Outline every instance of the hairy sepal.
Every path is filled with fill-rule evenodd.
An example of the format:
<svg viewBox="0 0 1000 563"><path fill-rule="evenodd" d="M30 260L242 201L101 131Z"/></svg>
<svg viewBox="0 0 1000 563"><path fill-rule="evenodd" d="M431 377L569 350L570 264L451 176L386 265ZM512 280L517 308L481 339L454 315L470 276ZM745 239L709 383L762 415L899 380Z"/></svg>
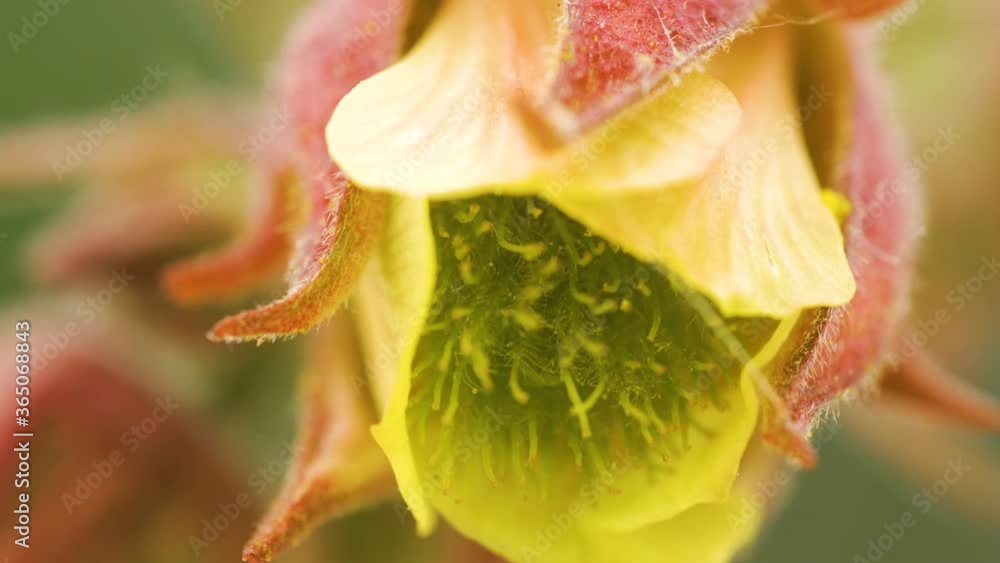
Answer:
<svg viewBox="0 0 1000 563"><path fill-rule="evenodd" d="M847 305L814 311L805 316L800 327L802 344L792 356L785 371L776 383L784 404L770 406L765 410L766 439L785 449L806 466L816 465L815 453L807 437L829 403L874 380L896 342L900 325L908 310L914 256L921 213L919 185L903 174L899 134L895 125L885 117L882 83L873 64L868 37L862 30L826 27L808 37L817 43L805 43L801 50L811 56L824 55L834 63L823 67L845 69L838 75L825 77L837 81L836 95L830 106L835 121L829 128L835 136L832 145L833 187L850 201L853 207L845 225L846 253L857 283L857 294Z"/></svg>
<svg viewBox="0 0 1000 563"><path fill-rule="evenodd" d="M267 305L221 320L208 334L214 340L256 340L295 335L306 331L330 316L345 301L363 269L381 229L385 206L385 197L364 192L347 180L327 154L324 133L327 120L342 98L358 83L386 66L397 57L402 47L408 22L409 3L394 0L350 1L321 0L304 13L298 25L293 29L278 83L278 100L291 112L293 135L296 142L296 168L309 210L305 223L296 236L297 246L288 274L289 292L282 298ZM391 15L376 35L359 42L358 35L370 24L373 12Z"/></svg>
<svg viewBox="0 0 1000 563"><path fill-rule="evenodd" d="M292 249L292 243L288 232L295 215L293 196L295 178L285 151L276 150L266 156L257 173L256 184L250 187L251 194L256 196L251 213L251 222L241 236L223 248L169 265L162 275L161 283L170 298L176 303L186 306L206 305L215 301L239 298L277 279L286 266Z"/></svg>
<svg viewBox="0 0 1000 563"><path fill-rule="evenodd" d="M375 502L395 492L395 483L388 462L368 431L376 419L364 380L363 367L353 325L347 315L341 314L310 338L307 364L300 381L304 405L294 463L290 470L283 490L243 551L244 560L252 562L267 561L293 546L324 521Z"/></svg>
<svg viewBox="0 0 1000 563"><path fill-rule="evenodd" d="M564 4L565 30L562 38L560 63L550 90L543 99L540 114L549 116L557 130L566 135L572 135L595 125L637 100L668 79L692 68L709 57L715 50L725 47L737 33L744 31L767 6L767 0L633 0L621 1L599 0L567 0Z"/></svg>

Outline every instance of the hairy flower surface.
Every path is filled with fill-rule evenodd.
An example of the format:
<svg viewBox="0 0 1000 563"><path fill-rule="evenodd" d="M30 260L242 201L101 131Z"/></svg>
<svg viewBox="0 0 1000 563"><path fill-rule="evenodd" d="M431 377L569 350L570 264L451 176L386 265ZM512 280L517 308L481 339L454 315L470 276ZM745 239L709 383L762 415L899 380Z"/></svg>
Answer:
<svg viewBox="0 0 1000 563"><path fill-rule="evenodd" d="M750 543L768 512L740 513L756 482L789 459L808 467L817 462L809 436L832 404L886 381L885 392L981 426L1000 426L995 406L950 384L922 358L893 362L907 308L920 209L917 186L901 178L897 134L887 118L868 35L849 20L888 7L890 1L647 0L496 0L318 0L292 28L271 101L290 110L290 125L257 160L253 220L231 246L169 267L163 284L175 301L189 306L242 295L271 280L276 266L288 262L286 294L270 303L223 319L208 334L214 340L258 342L308 333L299 452L283 490L242 553L246 561L266 561L286 550L322 521L401 494L397 513L428 536L442 521L505 560L520 562L725 562ZM486 560L473 542L456 543L454 561ZM899 186L887 200L883 186Z"/></svg>
<svg viewBox="0 0 1000 563"><path fill-rule="evenodd" d="M584 561L657 560L669 549L689 560L724 561L753 534L753 524L734 533L724 522L741 462L757 424L759 400L753 377L782 349L804 308L847 303L855 291L836 215L827 207L798 120L781 118L796 111L794 36L789 29L768 30L736 43L704 72L694 70L568 141L534 116L560 60L558 18L535 2L484 4L445 1L423 37L400 62L357 86L338 106L327 130L332 156L362 188L392 193L386 233L358 299L361 333L401 339L399 351L375 369L386 412L374 435L391 460L404 497L425 533L440 512L457 528L512 560ZM560 541L538 543L553 515L566 513L572 520ZM497 518L479 518L483 505L494 508Z"/></svg>
<svg viewBox="0 0 1000 563"><path fill-rule="evenodd" d="M393 461L402 491L421 526L430 529L433 508L461 530L512 560L535 560L544 549L546 561L606 561L625 551L636 560L654 560L669 543L698 560L726 552L728 528L704 529L701 521L725 514L731 484L755 424L758 401L748 379L740 379L741 363L665 276L611 245L537 198L486 197L429 206L438 270L432 299L419 306L430 306L411 358L404 353L396 377L387 413L375 434ZM535 537L548 527L554 514L572 514L570 526L549 549ZM747 345L757 351L775 326L744 321L729 326L746 333ZM489 520L478 517L485 505L497 515ZM697 539L680 541L697 530Z"/></svg>
<svg viewBox="0 0 1000 563"><path fill-rule="evenodd" d="M875 186L895 174L894 138L877 118L862 36L832 23L797 30L771 17L766 2L567 2L561 6L522 0L487 3L445 0L436 7L415 3L416 40L402 57L379 72L356 64L358 45L337 46L318 25L304 24L298 43L318 49L301 57L323 63L326 53L360 72L338 74L325 134L338 179L315 199L286 299L224 320L212 330L216 339L264 339L304 331L348 298L378 416L372 433L391 464L400 491L422 534L431 532L439 516L473 539L512 561L660 561L666 552L684 561L726 561L753 537L763 512L734 528L725 519L749 492L747 479L775 462L772 454L750 455L752 437L761 435L808 466L816 462L807 438L823 407L852 388L872 384L904 312L917 209L910 189L877 224L866 216ZM396 25L370 39L379 58L402 39L403 27ZM327 231L374 243L365 266L367 242L341 256ZM300 278L296 265L313 262L331 277ZM328 71L321 65L289 74L293 84ZM276 516L295 527L302 514L284 507ZM380 482L381 469L366 481L340 485L351 491ZM843 15L858 15L866 9L843 3L830 7ZM304 138L315 140L317 112L311 111Z"/></svg>

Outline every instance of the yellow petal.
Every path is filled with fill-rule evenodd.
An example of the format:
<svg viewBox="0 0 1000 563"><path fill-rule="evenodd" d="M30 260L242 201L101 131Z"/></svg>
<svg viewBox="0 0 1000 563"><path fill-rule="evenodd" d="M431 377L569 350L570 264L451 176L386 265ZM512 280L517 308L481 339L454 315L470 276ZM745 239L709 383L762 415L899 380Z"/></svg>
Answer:
<svg viewBox="0 0 1000 563"><path fill-rule="evenodd" d="M670 184L654 191L607 197L580 197L571 189L562 191L553 201L565 212L640 258L665 264L684 278L686 282L710 297L726 316L787 316L803 308L839 305L851 300L856 288L843 248L843 237L833 213L825 206L798 119L790 53L793 45L788 31L778 28L761 32L736 44L714 69L737 95L743 110L740 128L710 172L699 181Z"/></svg>
<svg viewBox="0 0 1000 563"><path fill-rule="evenodd" d="M539 88L550 80L556 36L556 15L536 0L506 0L495 2L450 1L414 50L398 64L360 84L340 103L327 128L328 144L333 158L355 182L370 188L438 198L491 193L518 194L557 193L569 188L576 193L617 191L624 189L648 189L701 176L739 125L739 104L725 85L704 73L692 72L580 138L565 140L546 130L545 120L529 107Z"/></svg>
<svg viewBox="0 0 1000 563"><path fill-rule="evenodd" d="M401 62L361 83L341 101L328 126L327 139L333 158L351 178L363 186L387 188L410 194L442 194L469 190L489 184L519 184L511 190L531 188L523 183L538 171L543 152L519 110L527 98L525 89L544 80L546 55L547 45L555 44L555 20L546 16L544 3L533 0L500 0L493 2L470 2L466 0L446 0L424 37Z"/></svg>
<svg viewBox="0 0 1000 563"><path fill-rule="evenodd" d="M397 198L390 200L386 229L356 292L357 322L376 402L382 415L380 423L372 428L375 439L389 458L400 490L416 519L420 533L429 533L434 527L435 515L417 493L419 485L415 464L405 423L406 405L410 389L410 375L414 351L428 313L437 268L426 200Z"/></svg>
<svg viewBox="0 0 1000 563"><path fill-rule="evenodd" d="M731 406L724 413L708 409L694 412L694 420L708 432L692 433L690 448L672 462L669 473L651 475L648 466L636 456L608 460L608 471L582 479L569 461L548 481L544 493L506 483L494 486L486 481L478 463L460 464L420 473L420 482L433 492L432 503L455 528L512 561L545 561L551 563L605 563L609 561L629 561L637 563L660 563L668 550L671 561L724 562L753 535L754 525L733 533L724 516L734 508L729 503L731 487L757 418L757 397L749 378L745 376L739 389L728 389L721 398ZM439 474L448 476L447 492L433 485L441 480ZM417 452L425 460L431 452ZM491 518L482 518L485 509Z"/></svg>
<svg viewBox="0 0 1000 563"><path fill-rule="evenodd" d="M589 135L565 147L549 158L545 189L540 192L547 197L600 195L615 196L625 192L659 190L662 186L700 177L713 165L720 152L735 133L740 123L741 111L738 101L728 87L718 80L704 73L692 71L668 87L610 119Z"/></svg>
<svg viewBox="0 0 1000 563"><path fill-rule="evenodd" d="M567 242L550 241L546 247L555 256L580 255L556 249L587 245L584 226L564 223L552 207L505 197L482 197L470 202L440 202L430 208L439 269L432 315L412 315L425 326L415 358L411 353L412 336L385 338L391 347L400 341L414 369L391 360L387 365L395 371L389 409L376 435L392 460L405 498L424 532L436 512L458 530L512 561L599 562L622 560L654 563L673 548L697 561L722 561L747 540L753 528L735 534L728 526L718 509L701 507L726 503L760 413L752 374L742 367L750 353L739 339L716 339L714 322L704 319L657 273L646 272L623 318L602 321L616 327L650 326L649 331L628 330L634 340L664 342L686 351L670 357L638 357L630 363L625 341L609 352L598 335L588 336L587 326L574 324L587 306L588 287L577 286L574 266L561 275L546 268L549 263L509 240L491 251L494 236L479 227L499 225L516 206L535 218L522 220L518 233L533 241L539 224L565 233ZM550 288L546 298L564 303L553 311L536 302L547 329L515 320L506 325L500 312L492 320L481 307L506 309L505 300L482 302L488 295L523 295L509 279L524 279L524 288L538 281L526 268L534 265L560 289ZM631 272L642 263L620 251L596 250L604 241L588 241L597 253L584 265L588 272ZM650 394L658 393L660 412L649 403L633 402L618 380L628 368L643 373L643 362L649 364ZM563 354L572 347L542 348L543 357L515 350L519 347L537 348L544 339L558 340L574 334L591 363ZM771 346L758 350L754 365L767 364ZM764 334L757 327L749 348L756 351ZM724 357L717 354L735 345L742 353ZM608 284L633 283L600 275ZM605 287L599 291L616 296L618 290ZM674 381L670 389L658 386L665 380ZM705 355L689 347L709 347ZM545 552L537 558L525 549ZM423 293L423 273L416 284ZM770 338L784 340L784 332Z"/></svg>

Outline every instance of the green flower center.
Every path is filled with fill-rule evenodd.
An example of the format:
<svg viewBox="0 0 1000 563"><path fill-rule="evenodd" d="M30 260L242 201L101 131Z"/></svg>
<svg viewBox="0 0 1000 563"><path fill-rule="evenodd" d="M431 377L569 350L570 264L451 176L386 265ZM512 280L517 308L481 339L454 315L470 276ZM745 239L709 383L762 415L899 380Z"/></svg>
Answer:
<svg viewBox="0 0 1000 563"><path fill-rule="evenodd" d="M408 420L414 445L427 454L429 467L453 458L467 464L475 454L487 478L495 482L513 477L524 483L531 472L545 474L548 466L570 460L582 471L605 471L611 458L622 452L647 460L651 467L666 467L687 449L690 433L700 431L691 411L698 408L728 409L720 391L736 385L747 354L759 349L774 330L777 323L760 319L726 320L697 308L686 290L654 266L642 262L605 241L539 198L488 196L467 200L432 203L431 210L439 267L433 307L415 355Z"/></svg>

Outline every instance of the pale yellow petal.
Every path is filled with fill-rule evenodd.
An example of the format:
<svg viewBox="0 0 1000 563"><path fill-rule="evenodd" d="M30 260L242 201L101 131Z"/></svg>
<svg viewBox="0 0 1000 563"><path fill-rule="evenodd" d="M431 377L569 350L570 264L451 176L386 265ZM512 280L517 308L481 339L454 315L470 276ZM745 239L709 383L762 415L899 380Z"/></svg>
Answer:
<svg viewBox="0 0 1000 563"><path fill-rule="evenodd" d="M760 32L737 43L711 71L717 73L736 94L744 110L739 130L709 173L701 180L667 185L658 190L616 196L579 196L567 190L553 200L563 211L640 258L664 264L697 289L709 296L725 315L785 317L803 308L839 305L851 300L856 288L843 248L843 237L836 218L824 201L802 133L794 90L790 32L780 28Z"/></svg>
<svg viewBox="0 0 1000 563"><path fill-rule="evenodd" d="M708 74L692 72L607 121L593 132L564 148L550 159L547 188L540 193L548 197L599 195L606 198L632 192L659 190L664 186L701 177L715 164L718 156L740 125L741 110L737 99L725 84Z"/></svg>
<svg viewBox="0 0 1000 563"><path fill-rule="evenodd" d="M671 470L653 475L643 461L636 457L608 459L608 472L581 479L568 460L559 477L550 480L544 493L505 484L491 485L484 478L478 464L458 464L438 470L448 477L447 495L439 493L432 497L435 507L456 529L515 562L545 561L553 563L604 563L611 561L654 563L665 561L725 562L752 537L758 522L756 517L734 531L725 517L739 506L730 491L757 419L758 399L748 376L743 378L740 389L729 389L721 397L732 406L722 413L709 408L695 414L695 420L705 433L693 433L689 449L671 463ZM434 484L440 477L433 472L421 473L422 482ZM490 518L481 517L486 509Z"/></svg>
<svg viewBox="0 0 1000 563"><path fill-rule="evenodd" d="M526 194L572 192L576 194L655 189L663 185L704 175L739 124L740 106L726 85L703 73L692 71L579 138L563 139L549 129L531 106L537 90L551 78L558 11L546 10L546 4L532 0L477 2L445 1L441 12L417 47L398 64L360 84L339 105L326 129L331 156L354 181L369 188L434 198L456 197L487 193Z"/></svg>
<svg viewBox="0 0 1000 563"><path fill-rule="evenodd" d="M540 168L545 154L523 116L529 89L544 80L545 62L555 55L545 53L556 40L555 22L538 0L501 0L490 2L446 0L424 37L409 54L396 65L363 82L342 100L329 123L327 135L332 157L350 177L361 185L413 194L456 194L485 186L507 184L507 191L532 191L530 181Z"/></svg>
<svg viewBox="0 0 1000 563"><path fill-rule="evenodd" d="M376 440L390 460L399 487L423 534L432 531L436 519L433 512L417 493L419 484L404 417L410 388L410 374L414 350L428 312L435 278L436 262L426 200L395 197L391 199L385 232L358 288L354 304L366 365L381 419L372 430Z"/></svg>

